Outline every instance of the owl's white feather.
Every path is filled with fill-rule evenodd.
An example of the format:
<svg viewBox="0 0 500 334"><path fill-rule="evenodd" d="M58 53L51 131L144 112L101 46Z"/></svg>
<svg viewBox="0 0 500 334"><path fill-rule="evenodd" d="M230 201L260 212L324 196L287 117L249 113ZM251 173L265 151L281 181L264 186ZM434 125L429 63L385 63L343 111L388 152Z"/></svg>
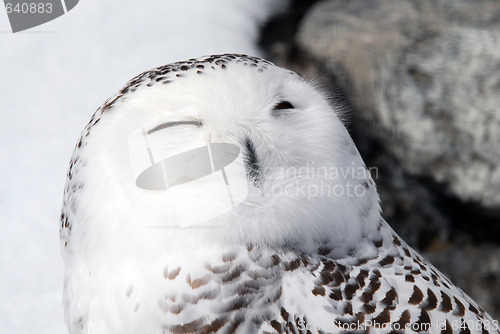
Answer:
<svg viewBox="0 0 500 334"><path fill-rule="evenodd" d="M396 324L410 326L407 332L430 325L433 334L466 321L471 333L494 332L495 322L465 294L403 242L381 218L378 194L373 181L341 120L342 106L329 102L323 94L300 76L259 58L228 54L194 59L157 68L135 77L115 96L98 109L83 132L71 160L61 219L61 240L66 269L64 292L65 316L70 333L224 333L291 332L333 333L346 331L365 332L371 322L371 332L390 333ZM248 182L248 196L240 205L206 222L185 229L174 224L178 208L195 215L203 208L190 207L189 198L172 188L165 190L150 190L139 187L131 163L130 135L156 119L202 127L208 143L226 143L239 147L246 169L240 171ZM198 192L205 186L186 182L186 191ZM190 138L179 138L179 150L188 145ZM227 194L214 192L214 202L226 198ZM196 110L195 119L182 110ZM175 201L184 203L181 207L173 205Z"/></svg>

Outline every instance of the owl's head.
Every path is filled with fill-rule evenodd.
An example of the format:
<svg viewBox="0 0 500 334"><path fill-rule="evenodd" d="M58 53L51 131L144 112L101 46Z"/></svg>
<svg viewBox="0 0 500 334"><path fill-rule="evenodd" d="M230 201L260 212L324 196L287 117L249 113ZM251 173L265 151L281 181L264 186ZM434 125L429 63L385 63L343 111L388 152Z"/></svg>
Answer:
<svg viewBox="0 0 500 334"><path fill-rule="evenodd" d="M323 240L343 241L358 238L369 232L379 220L378 196L372 179L340 118L342 108L299 75L258 58L241 55L221 55L194 59L157 68L133 78L119 94L105 103L92 119L83 136L79 155L86 160L80 173L85 180L85 186L80 190L87 192L78 205L91 206L93 214L122 229L152 229L175 238L189 230L190 239L197 234L212 241L300 245L307 247Z"/></svg>

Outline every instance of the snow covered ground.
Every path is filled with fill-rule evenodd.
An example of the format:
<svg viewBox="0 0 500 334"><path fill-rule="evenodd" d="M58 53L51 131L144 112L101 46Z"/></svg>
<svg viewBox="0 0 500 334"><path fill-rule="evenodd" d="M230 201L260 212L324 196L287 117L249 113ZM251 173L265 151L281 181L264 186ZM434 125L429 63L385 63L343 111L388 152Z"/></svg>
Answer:
<svg viewBox="0 0 500 334"><path fill-rule="evenodd" d="M258 27L271 13L281 10L285 3L281 0L232 0L126 1L82 0L73 10L55 20L24 32L12 34L5 10L0 10L0 333L65 333L62 304L63 266L59 251L58 222L66 171L72 150L81 131L96 108L123 85L131 77L147 69L174 61L208 54L228 52L259 54L255 42L258 35Z"/></svg>

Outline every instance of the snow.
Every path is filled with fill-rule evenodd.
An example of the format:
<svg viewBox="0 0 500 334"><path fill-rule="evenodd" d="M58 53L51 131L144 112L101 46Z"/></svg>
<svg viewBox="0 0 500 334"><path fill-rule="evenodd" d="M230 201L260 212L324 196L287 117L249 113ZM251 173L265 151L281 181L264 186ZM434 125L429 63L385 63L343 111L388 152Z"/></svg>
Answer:
<svg viewBox="0 0 500 334"><path fill-rule="evenodd" d="M64 182L70 156L79 134L96 108L123 85L130 78L147 69L174 61L215 53L233 52L260 55L256 43L260 26L270 14L283 10L286 0L274 1L223 0L145 1L125 2L85 0L65 15L43 25L15 34L11 33L6 12L0 9L0 267L0 333L66 333L62 304L63 268L59 247L58 227Z"/></svg>

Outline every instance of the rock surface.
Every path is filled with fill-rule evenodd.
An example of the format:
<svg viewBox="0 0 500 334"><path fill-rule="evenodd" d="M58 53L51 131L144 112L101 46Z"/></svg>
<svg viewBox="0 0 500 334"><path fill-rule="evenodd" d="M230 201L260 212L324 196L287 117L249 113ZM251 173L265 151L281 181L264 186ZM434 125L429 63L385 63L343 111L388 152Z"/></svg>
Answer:
<svg viewBox="0 0 500 334"><path fill-rule="evenodd" d="M465 1L445 0L393 0L377 1L355 0L331 0L317 3L304 17L297 35L298 46L316 60L323 63L334 74L356 108L359 117L374 125L370 129L378 129L373 134L397 160L406 172L416 176L429 178L449 194L465 202L474 203L500 218L500 3L496 0Z"/></svg>

